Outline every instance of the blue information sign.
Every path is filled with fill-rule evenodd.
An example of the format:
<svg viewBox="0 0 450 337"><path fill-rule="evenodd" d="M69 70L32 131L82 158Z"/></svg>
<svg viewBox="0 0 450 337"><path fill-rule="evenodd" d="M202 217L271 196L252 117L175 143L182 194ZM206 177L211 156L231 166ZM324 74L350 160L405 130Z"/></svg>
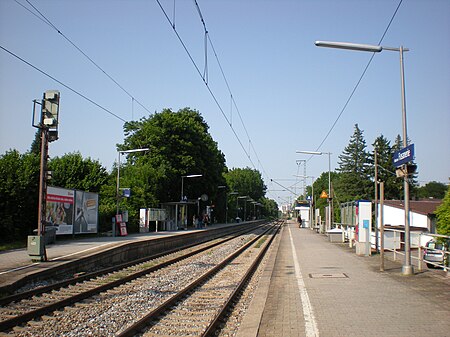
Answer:
<svg viewBox="0 0 450 337"><path fill-rule="evenodd" d="M400 150L395 152L393 155L393 164L396 168L411 161L414 159L414 144L412 144Z"/></svg>

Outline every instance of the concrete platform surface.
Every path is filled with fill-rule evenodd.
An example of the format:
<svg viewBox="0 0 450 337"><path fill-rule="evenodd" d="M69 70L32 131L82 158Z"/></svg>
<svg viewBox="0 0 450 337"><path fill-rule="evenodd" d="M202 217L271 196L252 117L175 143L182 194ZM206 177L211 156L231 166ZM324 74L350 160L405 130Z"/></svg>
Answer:
<svg viewBox="0 0 450 337"><path fill-rule="evenodd" d="M277 246L272 252L255 296L241 325L238 337L269 336L285 337L302 336L344 337L357 336L450 336L450 278L442 272L429 270L404 277L401 273L401 264L397 262L385 261L385 272L379 272L379 256L363 257L356 256L353 250L342 244L330 243L327 237L316 233L308 229L301 229L291 220L282 230Z"/></svg>
<svg viewBox="0 0 450 337"><path fill-rule="evenodd" d="M0 288L27 275L46 269L56 268L61 264L76 260L88 255L99 253L107 250L138 241L149 240L153 240L157 238L186 234L194 231L199 232L198 228L178 231L165 231L133 234L126 236L118 236L114 237L110 236L85 238L79 238L64 240L56 240L56 243L52 244L46 246L47 262L32 262L32 258L28 254L27 248L5 251L0 253ZM221 224L214 224L203 230L221 227L229 225Z"/></svg>

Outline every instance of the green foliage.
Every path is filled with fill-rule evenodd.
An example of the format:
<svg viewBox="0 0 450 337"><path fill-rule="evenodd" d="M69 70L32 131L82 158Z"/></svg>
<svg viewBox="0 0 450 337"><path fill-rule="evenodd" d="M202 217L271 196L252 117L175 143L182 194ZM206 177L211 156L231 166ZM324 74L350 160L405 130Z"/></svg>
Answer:
<svg viewBox="0 0 450 337"><path fill-rule="evenodd" d="M437 209L435 213L437 217L437 231L439 234L446 235L450 235L450 186L447 190L447 191L443 200L443 202Z"/></svg>
<svg viewBox="0 0 450 337"><path fill-rule="evenodd" d="M417 191L418 183L417 181L418 171L411 176L409 178L410 192L410 196L416 195ZM403 148L404 148L403 141L400 135L397 135L397 136L392 147L392 155L397 151ZM402 199L404 198L403 189L404 191L403 182L403 178L398 178L397 181L397 188L398 192L396 197L394 198L397 199ZM411 145L411 141L408 137L407 141L407 145ZM395 172L395 167L393 167L393 168ZM411 163L415 164L414 162Z"/></svg>
<svg viewBox="0 0 450 337"><path fill-rule="evenodd" d="M124 129L126 137L124 143L118 146L119 150L141 148L150 148L147 153L134 153L129 155L128 165L136 165L139 170L143 163L148 164L148 169L152 171L152 183L156 185L155 199L161 202L180 200L181 176L192 174L202 174L203 177L186 181L184 193L188 198L193 199L205 193L215 197L218 185L223 181L222 175L225 170L225 158L222 152L218 150L217 144L208 132L209 127L199 112L185 107L177 112L165 108L161 113L156 113L148 118L144 118L137 122L126 123Z"/></svg>
<svg viewBox="0 0 450 337"><path fill-rule="evenodd" d="M263 197L260 201L263 206L263 217L270 218L277 218L278 216L278 205L274 200Z"/></svg>
<svg viewBox="0 0 450 337"><path fill-rule="evenodd" d="M320 194L324 191L328 193L329 185L329 177L328 172L323 172L314 182L314 206L316 209L320 209L320 213L323 219L325 219L325 207L328 206L328 200L325 198L320 198ZM331 172L331 182L333 194L333 206L335 217L335 221L339 220L336 217L339 215L339 204L344 201L344 199L340 192L341 192L340 188L339 188L342 175L341 173ZM308 194L312 194L311 187L308 186L307 191Z"/></svg>
<svg viewBox="0 0 450 337"><path fill-rule="evenodd" d="M33 141L30 148L30 152L36 155L40 156L41 140L41 133L39 129L38 131L36 131L34 140Z"/></svg>
<svg viewBox="0 0 450 337"><path fill-rule="evenodd" d="M445 184L434 181L432 181L423 186L418 188L417 191L416 196L419 198L428 198L443 199L445 196L446 192L448 188Z"/></svg>
<svg viewBox="0 0 450 337"><path fill-rule="evenodd" d="M349 143L342 153L339 157L339 166L338 171L342 173L339 185L336 185L336 190L339 186L339 190L343 201L348 201L360 199L370 199L372 194L372 184L370 180L371 161L369 153L366 150L366 143L363 136L363 131L359 129L358 124L355 124L354 134L352 136Z"/></svg>
<svg viewBox="0 0 450 337"><path fill-rule="evenodd" d="M78 152L70 153L50 160L48 165L50 170L52 171L52 179L50 183L51 185L70 189L75 189L98 193L103 185L106 183L108 176L106 169L96 160L89 158L83 159L82 155Z"/></svg>
<svg viewBox="0 0 450 337"><path fill-rule="evenodd" d="M372 155L373 160L375 161L375 149L377 152L378 176L378 181L383 181L385 188L385 199L400 199L403 193L403 179L396 178L395 172L395 168L392 161L392 157L394 150L394 148L390 146L390 142L382 135L375 139L375 142L372 144L374 148ZM397 138L396 142L401 141Z"/></svg>
<svg viewBox="0 0 450 337"><path fill-rule="evenodd" d="M259 203L264 197L267 187L265 186L260 172L256 170L248 168L234 168L225 173L224 176L227 185L230 191L239 193L239 196L248 196ZM229 196L229 216L234 217L237 213L236 205L237 207L236 199L238 195ZM247 207L250 211L246 213L252 217L256 207ZM268 202L267 205L269 208L264 210L271 214L273 205ZM240 204L244 204L242 200Z"/></svg>
<svg viewBox="0 0 450 337"><path fill-rule="evenodd" d="M18 151L14 150L7 152L0 157L0 230L2 234L0 240L4 242L11 240L24 239L26 235L31 234L33 229L37 227L38 217L37 211L38 207L39 158L36 154L29 153L21 155Z"/></svg>
<svg viewBox="0 0 450 337"><path fill-rule="evenodd" d="M224 176L228 187L233 191L239 192L240 196L247 195L253 199L258 200L262 198L265 194L267 187L265 186L260 172L256 170L246 167L248 168L234 168L225 173Z"/></svg>
<svg viewBox="0 0 450 337"><path fill-rule="evenodd" d="M206 207L212 201L216 201L218 196L218 186L224 185L223 173L226 171L225 158L208 131L209 127L199 112L185 107L176 112L169 109L134 122L126 123L124 127L125 139L123 144L118 145L119 150L142 148L150 148L147 152L130 153L126 162L121 168L121 186L131 187L132 193L130 200L124 200L120 203L124 208L137 209L141 207L157 206L162 202L180 201L180 196L182 175L203 174L201 178L184 179L183 195L192 200L197 200L203 193L209 196L208 203L202 203L201 207Z"/></svg>

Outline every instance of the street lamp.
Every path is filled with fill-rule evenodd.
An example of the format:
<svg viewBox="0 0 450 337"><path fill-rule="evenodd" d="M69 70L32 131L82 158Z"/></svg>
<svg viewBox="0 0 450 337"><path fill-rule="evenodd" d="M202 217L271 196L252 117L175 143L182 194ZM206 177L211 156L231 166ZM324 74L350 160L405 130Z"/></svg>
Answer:
<svg viewBox="0 0 450 337"><path fill-rule="evenodd" d="M225 194L225 218L227 215L227 194ZM218 186L217 187L220 192L220 189L227 189L227 186L223 185L220 185ZM217 198L218 200L218 195ZM218 193L219 195L219 192Z"/></svg>
<svg viewBox="0 0 450 337"><path fill-rule="evenodd" d="M234 192L231 192L227 194L226 207L226 225L228 222L227 223L228 218L227 216L228 212L228 196L231 195L238 195L238 192L232 191Z"/></svg>
<svg viewBox="0 0 450 337"><path fill-rule="evenodd" d="M330 229L333 223L332 218L332 203L331 182L331 152L327 152L307 151L295 151L298 153L303 154L318 155L327 154L328 156L328 169L329 167L328 174L328 200L329 206L328 213L328 217L330 225Z"/></svg>
<svg viewBox="0 0 450 337"><path fill-rule="evenodd" d="M311 178L311 184L312 192L310 206L311 204L310 211L310 228L313 228L315 224L313 224L313 219L315 215L314 208L313 209L314 201L314 186L313 186L315 178L314 176L298 175L296 175L296 177L303 178Z"/></svg>
<svg viewBox="0 0 450 337"><path fill-rule="evenodd" d="M118 160L117 175L116 196L117 200L116 201L116 215L120 214L119 213L120 189L120 162L121 154L126 154L138 152L144 152L149 150L149 148L142 148L140 149L135 149L118 151ZM113 224L112 233L113 237L115 237L115 224Z"/></svg>
<svg viewBox="0 0 450 337"><path fill-rule="evenodd" d="M410 50L401 46L398 48L388 47L376 45L372 45L349 43L340 42L320 41L316 41L315 45L319 47L323 47L343 49L371 52L380 52L384 50L399 52L400 58L401 95L402 105L402 120L403 142L403 147L407 147L407 131L406 108L405 85L404 70L403 53ZM409 195L409 191L408 174L404 174L404 207L405 229L405 261L402 267L402 275L410 275L414 274L413 267L411 263L410 236ZM403 168L405 173L407 171L407 164L405 163Z"/></svg>
<svg viewBox="0 0 450 337"><path fill-rule="evenodd" d="M247 216L246 207L247 202L253 202L254 200L250 197L248 197L245 201L244 216L245 219L243 220L245 221L247 220ZM251 209L250 212L251 214Z"/></svg>
<svg viewBox="0 0 450 337"><path fill-rule="evenodd" d="M202 177L202 174L190 174L192 175L187 175L181 176L182 181L181 188L181 196L180 201L183 201L184 197L183 195L184 193L184 178L191 178Z"/></svg>
<svg viewBox="0 0 450 337"><path fill-rule="evenodd" d="M253 207L254 205L254 210L253 215L255 221L257 219L256 212L256 207L259 203L256 201L252 201Z"/></svg>
<svg viewBox="0 0 450 337"><path fill-rule="evenodd" d="M239 218L239 202L238 204L239 199L246 199L250 196L247 195L245 196L238 196L236 202L237 210L237 214L236 219Z"/></svg>

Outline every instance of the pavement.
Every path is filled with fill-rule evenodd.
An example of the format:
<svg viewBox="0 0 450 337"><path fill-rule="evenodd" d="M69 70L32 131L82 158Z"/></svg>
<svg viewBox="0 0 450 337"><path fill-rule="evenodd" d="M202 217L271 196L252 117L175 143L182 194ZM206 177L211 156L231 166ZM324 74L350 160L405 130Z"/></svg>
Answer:
<svg viewBox="0 0 450 337"><path fill-rule="evenodd" d="M379 255L364 257L357 256L354 251L344 244L330 243L327 237L305 228L300 229L293 221L289 221L282 231L270 256L258 288L240 328L238 337L269 336L285 337L300 336L346 336L396 336L450 336L450 279L447 274L437 270L426 270L411 276L403 276L401 272L401 263L389 260L385 260L385 272L379 272L380 260Z"/></svg>
<svg viewBox="0 0 450 337"><path fill-rule="evenodd" d="M385 260L385 272L379 272L379 255L364 257L357 256L346 244L330 243L327 237L305 228L298 228L294 221L288 221L277 237L255 295L241 325L238 337L269 337L320 336L327 337L378 336L438 337L450 336L450 276L438 270L426 270L411 276L402 276L401 263ZM50 262L32 263L26 249L14 250L0 253L0 281L26 274L37 268L50 268L60 261L65 262L137 240L151 240L162 236L183 234L188 231L133 234L125 237L101 237L63 241L47 246L47 255Z"/></svg>

